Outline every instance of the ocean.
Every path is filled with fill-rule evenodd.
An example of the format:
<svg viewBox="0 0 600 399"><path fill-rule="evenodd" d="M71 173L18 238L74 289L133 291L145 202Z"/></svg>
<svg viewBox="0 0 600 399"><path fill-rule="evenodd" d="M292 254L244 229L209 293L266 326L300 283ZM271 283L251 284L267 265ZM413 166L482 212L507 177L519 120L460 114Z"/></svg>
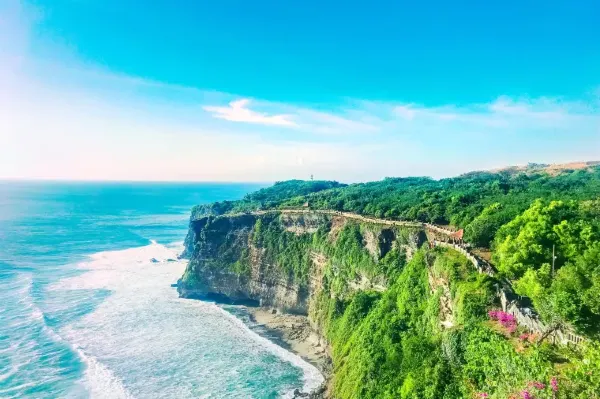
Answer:
<svg viewBox="0 0 600 399"><path fill-rule="evenodd" d="M261 186L241 184L0 182L0 398L269 398L290 397L295 389L307 391L319 385L323 379L314 367L265 338L259 327L255 326L236 309L200 301L180 299L172 286L183 273L186 262L177 260L186 232L190 210L193 205L227 199L237 199Z"/></svg>

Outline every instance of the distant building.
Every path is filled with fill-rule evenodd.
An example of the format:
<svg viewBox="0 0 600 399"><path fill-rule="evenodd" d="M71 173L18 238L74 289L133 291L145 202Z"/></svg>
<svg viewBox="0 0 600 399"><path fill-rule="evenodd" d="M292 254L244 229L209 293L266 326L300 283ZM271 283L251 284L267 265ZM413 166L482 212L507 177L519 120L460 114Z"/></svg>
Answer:
<svg viewBox="0 0 600 399"><path fill-rule="evenodd" d="M309 202L307 200L303 205L304 208L310 208Z"/></svg>

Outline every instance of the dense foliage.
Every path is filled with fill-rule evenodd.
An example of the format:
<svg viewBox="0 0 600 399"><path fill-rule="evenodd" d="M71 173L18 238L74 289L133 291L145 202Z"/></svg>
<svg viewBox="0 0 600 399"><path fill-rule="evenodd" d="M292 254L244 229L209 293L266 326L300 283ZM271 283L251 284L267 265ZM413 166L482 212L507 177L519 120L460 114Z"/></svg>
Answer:
<svg viewBox="0 0 600 399"><path fill-rule="evenodd" d="M192 219L196 219L203 216L216 216L229 213L247 212L276 207L286 200L297 200L302 196L317 192L334 188L341 188L346 185L333 181L314 181L291 180L287 181L277 182L273 185L248 194L243 199L236 201L223 201L199 205L195 206L192 211Z"/></svg>
<svg viewBox="0 0 600 399"><path fill-rule="evenodd" d="M493 307L494 296L493 279L476 274L463 257L451 251L429 251L422 249L404 266L398 265L401 270L396 279L384 293L360 291L346 297L332 296L326 285L320 294L313 309L314 317L322 324L333 347L335 398L471 398L475 397L500 398L519 397L522 392L531 392L531 398L552 398L551 380L560 373L556 363L558 355L547 345L524 344L487 322L486 310ZM442 287L432 292L429 281L430 272L445 280L451 293L455 326L449 329L441 328L440 299ZM585 386L580 379L561 376L561 380L580 388ZM571 397L566 388L558 392L557 398Z"/></svg>
<svg viewBox="0 0 600 399"><path fill-rule="evenodd" d="M465 228L465 240L477 246L492 248L495 253L493 259L500 272L513 281L518 294L529 297L544 320L551 325L571 325L581 333L590 336L600 335L600 203L600 166L585 170L567 171L554 176L543 172L515 173L508 171L497 173L480 172L438 181L426 178L386 179L382 181L337 188L285 201L283 206L296 206L308 199L312 208L334 209L389 218L426 221L441 224L450 224ZM556 257L552 271L552 251L554 246Z"/></svg>
<svg viewBox="0 0 600 399"><path fill-rule="evenodd" d="M496 249L494 257L499 270L513 280L517 292L532 299L535 307L547 321L558 323L570 322L583 332L594 334L600 332L600 217L600 201L547 201L537 200L523 213L501 228L496 237ZM553 249L555 258L553 263Z"/></svg>
<svg viewBox="0 0 600 399"><path fill-rule="evenodd" d="M273 186L261 189L253 193L248 194L241 202L256 204L263 208L267 208L275 206L285 200L334 188L342 188L346 185L333 181L319 181L311 180L309 181L295 180L276 182Z"/></svg>
<svg viewBox="0 0 600 399"><path fill-rule="evenodd" d="M579 200L596 199L600 190L600 166L592 169L567 172L554 176L541 172L516 174L508 171L495 173L487 172L475 172L458 177L438 180L427 178L388 178L383 181L355 184L288 200L283 205L298 206L308 199L312 208L340 210L383 217L425 221L440 224L450 224L465 228L465 239L478 246L488 247L499 228L525 210L537 199L542 198L556 200Z"/></svg>
<svg viewBox="0 0 600 399"><path fill-rule="evenodd" d="M266 218L264 219L258 219L253 229L251 237L252 243L263 250L266 263L276 265L281 269L278 271L283 273L291 280L303 287L307 285L310 265L310 254L307 250L310 243L310 237L306 235L297 236L282 229L276 218Z"/></svg>
<svg viewBox="0 0 600 399"><path fill-rule="evenodd" d="M286 276L292 282L305 287L308 283L308 276L312 262L309 255L314 251L324 254L330 262L331 267L326 270L326 276L330 281L333 292L338 295L343 295L348 290L347 282L364 276L370 279L379 280L381 284L397 275L405 260L405 256L399 246L395 246L380 259L375 259L364 247L365 236L370 233L369 226L361 225L357 223L348 223L337 234L334 246L329 237L329 226L323 226L313 235L298 235L285 230L282 226L278 217L266 216L257 220L253 228L250 239L253 245L260 247L266 264L277 265L277 272ZM248 263L250 254L246 251L233 266L240 273L248 268L244 266ZM398 243L406 244L407 236L399 233ZM228 264L234 262L230 259Z"/></svg>

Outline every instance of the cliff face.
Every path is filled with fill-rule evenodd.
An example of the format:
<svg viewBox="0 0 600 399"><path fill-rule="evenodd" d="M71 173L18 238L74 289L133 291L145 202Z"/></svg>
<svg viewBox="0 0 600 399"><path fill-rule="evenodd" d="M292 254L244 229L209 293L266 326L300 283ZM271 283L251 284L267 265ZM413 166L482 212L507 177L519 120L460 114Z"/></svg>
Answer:
<svg viewBox="0 0 600 399"><path fill-rule="evenodd" d="M252 214L212 216L199 216L190 222L190 230L186 239L186 254L191 259L179 286L180 296L221 300L227 302L275 307L290 313L308 314L312 298L335 278L344 288L340 291L372 290L383 291L387 283L385 275L369 270L356 270L349 273L340 269L345 267L346 260L338 253L334 256L339 234L351 224L360 236L361 248L373 258L369 261L375 265L395 248L405 256L413 253L425 240L424 233L416 230L408 231L386 226L362 226L341 216L314 214L290 214L271 213L259 215Z"/></svg>
<svg viewBox="0 0 600 399"><path fill-rule="evenodd" d="M255 216L246 215L235 217L222 217L204 216L190 222L190 227L186 240L186 255L191 259L179 287L180 295L186 297L211 298L237 303L258 302L248 295L250 279L247 275L234 272L232 266L242 257L243 251L249 250L249 237L256 220Z"/></svg>
<svg viewBox="0 0 600 399"><path fill-rule="evenodd" d="M181 258L189 258L193 255L196 239L196 231L198 230L193 227L199 220L210 216L215 217L221 215L228 210L222 206L218 206L220 203L213 203L209 204L198 205L192 208L190 219L189 229L184 241L184 250L180 257Z"/></svg>

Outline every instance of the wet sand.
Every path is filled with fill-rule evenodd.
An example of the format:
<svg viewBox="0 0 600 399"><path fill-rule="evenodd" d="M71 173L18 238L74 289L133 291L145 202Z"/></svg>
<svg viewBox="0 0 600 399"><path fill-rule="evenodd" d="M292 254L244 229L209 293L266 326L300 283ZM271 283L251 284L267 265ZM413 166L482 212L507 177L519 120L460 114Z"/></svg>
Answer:
<svg viewBox="0 0 600 399"><path fill-rule="evenodd" d="M247 308L248 311L255 322L267 329L280 339L287 347L285 348L298 355L316 367L326 376L329 374L330 366L330 362L326 345L312 329L306 316L279 313L272 309L264 308Z"/></svg>

